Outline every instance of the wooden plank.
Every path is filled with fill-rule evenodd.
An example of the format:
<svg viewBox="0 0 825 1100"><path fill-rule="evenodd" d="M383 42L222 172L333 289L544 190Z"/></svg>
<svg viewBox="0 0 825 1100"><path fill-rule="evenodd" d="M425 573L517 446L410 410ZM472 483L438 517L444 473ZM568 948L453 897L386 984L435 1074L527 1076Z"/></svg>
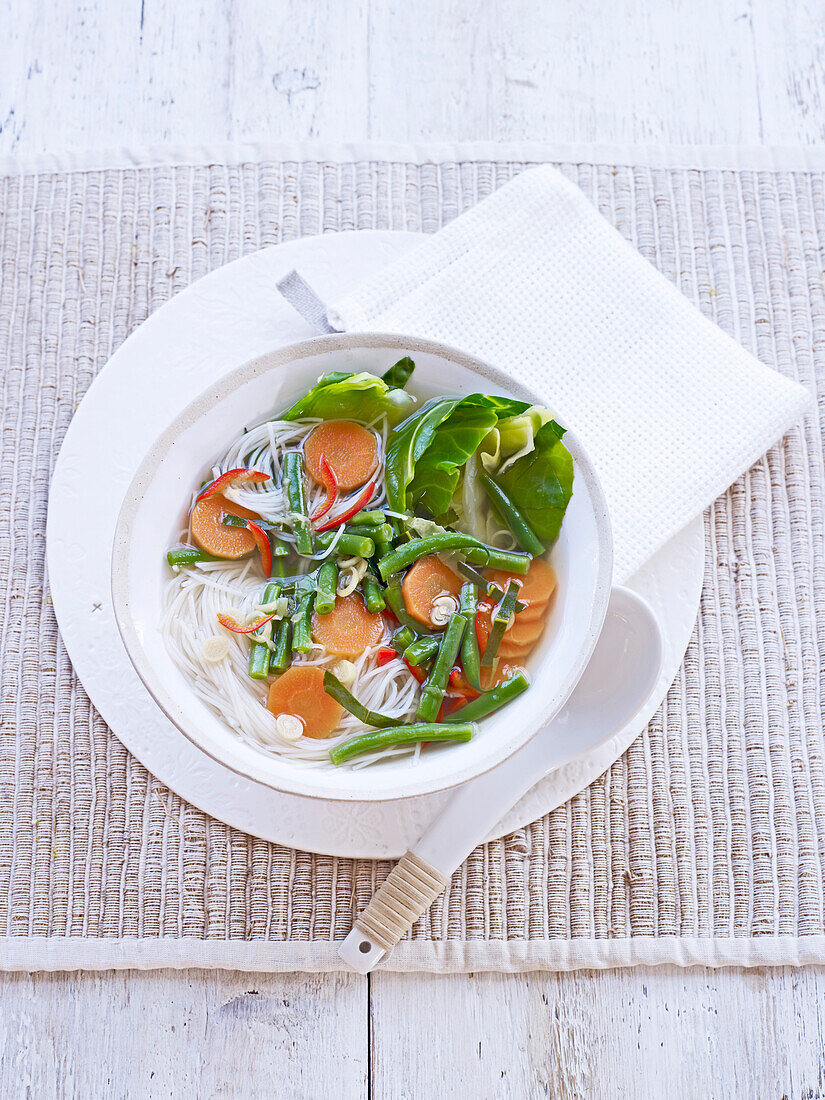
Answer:
<svg viewBox="0 0 825 1100"><path fill-rule="evenodd" d="M0 152L55 151L175 142L185 144L237 140L268 140L322 137L341 140L366 137L368 77L367 63L366 0L345 3L254 0L192 0L182 5L162 0L125 0L116 4L70 0L11 0L0 56Z"/></svg>
<svg viewBox="0 0 825 1100"><path fill-rule="evenodd" d="M740 18L740 0L696 0L688 5L622 0L606 4L596 0L573 4L526 0L505 4L430 1L413 5L398 2L376 6L372 22L370 135L378 138L406 137L625 142L760 142L761 136L750 25ZM773 87L770 70L763 73L771 94L786 95L785 87ZM403 95L398 95L398 73L416 74L406 82ZM779 134L765 140L784 141Z"/></svg>
<svg viewBox="0 0 825 1100"><path fill-rule="evenodd" d="M367 1096L367 980L357 975L268 975L218 971L163 971L40 975L0 974L0 1096L6 1097L167 1098L185 1100L219 1096L305 1100L309 1096L358 1098Z"/></svg>
<svg viewBox="0 0 825 1100"><path fill-rule="evenodd" d="M752 6L748 16L751 26L758 87L759 107L765 141L785 144L799 142L821 142L825 140L825 10L819 0L787 0L781 3L762 0Z"/></svg>
<svg viewBox="0 0 825 1100"><path fill-rule="evenodd" d="M375 974L372 979L371 1018L373 1094L375 1100L432 1096L535 1097L644 1100L714 1098L751 1100L755 1097L819 1097L825 1095L825 971L709 971L664 969L553 974L444 976Z"/></svg>
<svg viewBox="0 0 825 1100"><path fill-rule="evenodd" d="M486 0L426 0L369 5L366 0L279 0L194 0L181 6L165 0L126 0L118 5L74 0L10 0L0 66L0 152L56 150L136 144L317 137L327 140L516 139L624 142L787 143L825 138L825 26L819 3L790 0L696 0L692 5L625 0L546 4L543 0L518 0L505 6Z"/></svg>

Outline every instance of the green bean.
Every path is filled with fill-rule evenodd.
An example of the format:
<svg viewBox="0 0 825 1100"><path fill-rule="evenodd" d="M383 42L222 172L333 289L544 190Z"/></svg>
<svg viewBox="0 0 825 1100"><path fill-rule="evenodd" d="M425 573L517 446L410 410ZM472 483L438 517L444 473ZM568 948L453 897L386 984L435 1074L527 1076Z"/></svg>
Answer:
<svg viewBox="0 0 825 1100"><path fill-rule="evenodd" d="M514 574L523 575L527 573L532 559L530 555L514 551L506 551L480 542L477 547L472 547L461 552L470 561L485 568L501 569Z"/></svg>
<svg viewBox="0 0 825 1100"><path fill-rule="evenodd" d="M472 562L488 567L501 568L517 574L526 574L531 560L529 555L505 551L486 545L468 534L449 532L412 540L379 560L378 567L381 575L385 580L390 576L406 568L420 558L430 554L454 550L460 551L461 555Z"/></svg>
<svg viewBox="0 0 825 1100"><path fill-rule="evenodd" d="M392 634L391 645L398 653L403 655L408 646L414 642L416 637L415 633L407 626L402 626Z"/></svg>
<svg viewBox="0 0 825 1100"><path fill-rule="evenodd" d="M376 509L371 510L363 510L357 513L348 520L347 523L354 526L368 525L373 526L383 525L386 520L385 514L382 510Z"/></svg>
<svg viewBox="0 0 825 1100"><path fill-rule="evenodd" d="M389 528L389 533L388 538L385 530L380 533L374 539L376 547L375 560L378 561L391 553L401 537L399 524L397 520L393 518L388 518L385 526Z"/></svg>
<svg viewBox="0 0 825 1100"><path fill-rule="evenodd" d="M402 591L400 581L397 577L391 577L384 591L384 597L387 605L400 623L416 634L429 634L434 633L415 619L407 610Z"/></svg>
<svg viewBox="0 0 825 1100"><path fill-rule="evenodd" d="M200 562L212 561L219 560L206 552L196 547L186 546L181 546L170 549L167 553L167 560L169 565L174 568L188 566Z"/></svg>
<svg viewBox="0 0 825 1100"><path fill-rule="evenodd" d="M477 721L498 709L525 691L529 686L529 681L523 672L519 671L512 676L463 706L455 712L454 718L448 716L444 720L445 725L455 722Z"/></svg>
<svg viewBox="0 0 825 1100"><path fill-rule="evenodd" d="M480 691L480 658L476 626L476 619L478 603L478 589L476 585L468 582L462 586L460 594L460 610L467 620L467 628L464 634L461 645L461 661L465 676L473 688Z"/></svg>
<svg viewBox="0 0 825 1100"><path fill-rule="evenodd" d="M438 652L439 646L439 639L433 635L422 636L414 640L405 650L403 655L405 660L412 666L417 666L430 659Z"/></svg>
<svg viewBox="0 0 825 1100"><path fill-rule="evenodd" d="M270 536L270 541L272 549L272 559L271 576L281 578L286 577L287 567L287 562L290 552L289 547L285 544Z"/></svg>
<svg viewBox="0 0 825 1100"><path fill-rule="evenodd" d="M446 689L450 672L455 662L468 623L463 614L457 612L452 615L442 638L438 652L427 680L423 684L418 707L416 714L423 721L435 721Z"/></svg>
<svg viewBox="0 0 825 1100"><path fill-rule="evenodd" d="M533 555L539 555L544 552L545 547L521 512L508 496L492 478L483 471L479 471L478 478L486 493L493 510L507 526L521 548Z"/></svg>
<svg viewBox="0 0 825 1100"><path fill-rule="evenodd" d="M480 662L482 667L494 667L499 648L505 632L515 611L519 586L511 580L504 598L495 610L492 619L492 629Z"/></svg>
<svg viewBox="0 0 825 1100"><path fill-rule="evenodd" d="M375 552L375 544L370 538L345 530L338 541L334 553L338 556L358 556L366 558L372 557ZM316 536L316 546L319 551L328 550L334 539L336 531L328 531Z"/></svg>
<svg viewBox="0 0 825 1100"><path fill-rule="evenodd" d="M419 723L374 730L354 736L331 749L329 753L332 764L339 765L362 753L410 743L451 741L464 742L470 741L475 731L475 726L471 723L456 723L447 724L433 723Z"/></svg>
<svg viewBox="0 0 825 1100"><path fill-rule="evenodd" d="M378 581L368 573L363 579L362 586L366 607L370 613L377 613L382 611L386 608L386 603L382 589Z"/></svg>
<svg viewBox="0 0 825 1100"><path fill-rule="evenodd" d="M255 641L255 637L263 637L268 633L271 637L272 626L270 621L254 633L249 658L248 673L250 677L257 679L264 679L268 675L270 663L270 648L264 643ZM265 588L261 605L265 607L274 602L279 597L281 586L277 583L270 583Z"/></svg>
<svg viewBox="0 0 825 1100"><path fill-rule="evenodd" d="M391 541L387 541L380 539L375 539L375 552L374 557L376 561L391 553L393 549L393 544Z"/></svg>
<svg viewBox="0 0 825 1100"><path fill-rule="evenodd" d="M293 652L306 653L311 649L312 642L311 637L311 619L316 592L312 591L301 596L297 611L293 618L292 647Z"/></svg>
<svg viewBox="0 0 825 1100"><path fill-rule="evenodd" d="M405 356L392 366L381 376L383 381L390 387L403 389L406 385L415 368L414 362L409 356Z"/></svg>
<svg viewBox="0 0 825 1100"><path fill-rule="evenodd" d="M287 617L278 623L274 640L275 650L271 653L269 667L271 672L283 673L291 664L292 640L292 623Z"/></svg>
<svg viewBox="0 0 825 1100"><path fill-rule="evenodd" d="M270 650L265 644L257 643L253 643L250 650L248 669L248 674L251 678L258 679L264 679L268 676L270 663Z"/></svg>
<svg viewBox="0 0 825 1100"><path fill-rule="evenodd" d="M297 598L315 589L315 573L301 573L292 575L280 580L282 594L287 594L295 596Z"/></svg>
<svg viewBox="0 0 825 1100"><path fill-rule="evenodd" d="M295 535L296 552L305 556L311 555L313 551L312 534L306 508L303 477L303 458L298 452L292 451L284 454L282 481L291 514L292 529Z"/></svg>
<svg viewBox="0 0 825 1100"><path fill-rule="evenodd" d="M318 571L317 591L315 601L315 610L320 615L326 615L333 611L335 605L338 580L338 568L333 562L325 561Z"/></svg>
<svg viewBox="0 0 825 1100"><path fill-rule="evenodd" d="M281 595L283 586L280 581L273 581L266 586L260 606L262 614L271 614L275 609L275 603Z"/></svg>
<svg viewBox="0 0 825 1100"><path fill-rule="evenodd" d="M359 526L353 534L372 539L376 543L380 542L391 544L393 536L393 528L387 523L370 525L366 524Z"/></svg>
<svg viewBox="0 0 825 1100"><path fill-rule="evenodd" d="M324 691L338 702L350 713L354 715L362 723L376 727L398 726L404 724L404 719L391 717L369 709L362 705L333 673L325 670L323 680Z"/></svg>
<svg viewBox="0 0 825 1100"><path fill-rule="evenodd" d="M273 550L273 559L271 572L271 576L277 578L286 578L286 557L282 555L275 556L274 547Z"/></svg>

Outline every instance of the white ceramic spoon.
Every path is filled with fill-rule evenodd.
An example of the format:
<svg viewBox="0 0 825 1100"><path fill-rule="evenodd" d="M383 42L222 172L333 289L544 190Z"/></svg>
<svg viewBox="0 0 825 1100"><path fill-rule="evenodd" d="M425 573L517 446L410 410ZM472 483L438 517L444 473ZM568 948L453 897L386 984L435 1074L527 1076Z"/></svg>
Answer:
<svg viewBox="0 0 825 1100"><path fill-rule="evenodd" d="M369 972L400 939L445 888L452 874L527 790L549 772L592 751L627 724L648 698L658 679L664 655L660 626L650 606L630 589L613 588L606 618L596 649L578 685L557 717L526 745L497 768L459 787L412 850L400 860L340 946L339 955L361 974Z"/></svg>

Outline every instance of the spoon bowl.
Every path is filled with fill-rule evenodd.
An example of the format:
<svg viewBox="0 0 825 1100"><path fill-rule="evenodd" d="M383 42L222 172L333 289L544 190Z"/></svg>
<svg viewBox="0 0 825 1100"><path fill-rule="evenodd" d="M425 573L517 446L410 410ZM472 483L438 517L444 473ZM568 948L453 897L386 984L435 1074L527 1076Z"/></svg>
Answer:
<svg viewBox="0 0 825 1100"><path fill-rule="evenodd" d="M664 653L662 633L654 613L645 600L629 589L614 586L611 592L607 615L598 643L581 679L559 714L522 751L526 757L532 751L545 762L542 775L595 749L630 721L648 698L659 677ZM537 781L540 775L534 775L530 783Z"/></svg>

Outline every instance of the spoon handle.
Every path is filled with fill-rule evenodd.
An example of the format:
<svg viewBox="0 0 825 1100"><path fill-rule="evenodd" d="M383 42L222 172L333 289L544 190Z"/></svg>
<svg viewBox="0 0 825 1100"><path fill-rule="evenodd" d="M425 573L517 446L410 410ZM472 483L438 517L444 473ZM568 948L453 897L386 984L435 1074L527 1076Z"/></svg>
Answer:
<svg viewBox="0 0 825 1100"><path fill-rule="evenodd" d="M445 806L430 824L412 850L417 857L434 867L442 876L449 877L525 793L544 775L563 762L567 754L554 749L557 739L552 721L525 746L496 768L464 784L453 793Z"/></svg>
<svg viewBox="0 0 825 1100"><path fill-rule="evenodd" d="M551 722L530 742L501 765L457 789L412 850L404 855L355 922L352 930L340 946L339 955L361 973L367 973L387 951L392 949L446 887L452 874L514 804L541 776L564 761L566 754L554 745L554 726Z"/></svg>

